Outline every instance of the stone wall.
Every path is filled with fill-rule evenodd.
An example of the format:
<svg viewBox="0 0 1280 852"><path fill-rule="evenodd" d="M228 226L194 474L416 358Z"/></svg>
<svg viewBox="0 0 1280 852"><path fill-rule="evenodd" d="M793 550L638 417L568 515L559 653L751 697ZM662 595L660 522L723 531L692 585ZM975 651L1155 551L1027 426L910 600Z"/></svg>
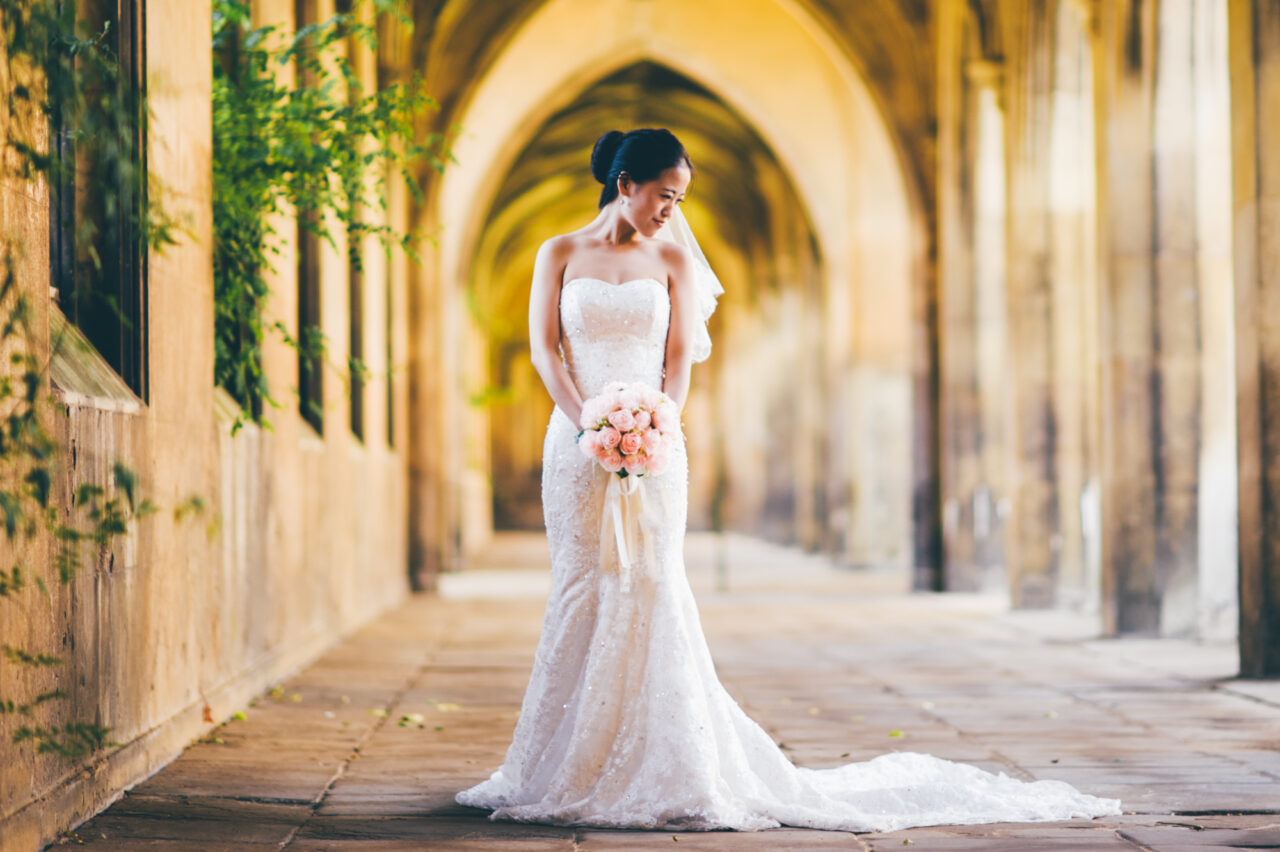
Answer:
<svg viewBox="0 0 1280 852"><path fill-rule="evenodd" d="M211 244L210 14L207 3L147 4L147 63L153 118L148 162L175 215L189 217L190 234L150 258L147 296L150 393L145 405L126 390L106 396L91 379L111 371L94 353L65 353L53 427L64 448L55 492L64 506L79 483L109 484L111 465L118 459L138 471L142 494L162 506L64 587L53 584L51 605L31 589L20 601L1 601L0 642L66 656L66 666L31 674L0 660L0 680L26 693L60 686L70 695L49 714L51 724L74 718L109 725L114 745L78 766L9 742L17 719L0 716L0 837L5 850L34 848L97 810L179 754L182 748L358 626L403 598L407 591L407 427L404 383L396 387L397 446L387 446L386 383L377 377L367 387L365 443L352 436L341 378L328 370L324 435L318 435L299 417L291 388L296 385L297 355L277 341L268 346L271 386L286 408L267 411L272 431L250 425L231 436L235 404L213 384L213 296ZM22 283L35 300L39 329L49 325L47 196L38 187L4 195L4 232L30 232ZM344 363L347 337L346 262L339 250L322 254L323 315L335 363ZM382 286L369 288L366 338L376 372L385 372ZM287 244L274 282L274 310L292 326L293 259ZM210 505L202 516L175 522L171 509L192 494ZM369 280L386 281L379 252L370 252ZM404 304L403 269L391 286L395 301ZM403 358L403 331L397 331L396 358Z"/></svg>

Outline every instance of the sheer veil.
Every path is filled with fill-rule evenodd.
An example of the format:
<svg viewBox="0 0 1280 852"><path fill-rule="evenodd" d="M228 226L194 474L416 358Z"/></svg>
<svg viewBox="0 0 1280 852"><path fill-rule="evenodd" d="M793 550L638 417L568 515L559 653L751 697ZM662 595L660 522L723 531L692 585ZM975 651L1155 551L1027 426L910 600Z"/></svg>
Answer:
<svg viewBox="0 0 1280 852"><path fill-rule="evenodd" d="M693 361L698 362L705 360L711 352L711 342L706 323L715 310L718 297L723 294L724 290L695 238L679 205L676 205L670 219L657 234L657 238L673 242L689 250L694 260L696 298L702 322L698 326L694 342Z"/></svg>

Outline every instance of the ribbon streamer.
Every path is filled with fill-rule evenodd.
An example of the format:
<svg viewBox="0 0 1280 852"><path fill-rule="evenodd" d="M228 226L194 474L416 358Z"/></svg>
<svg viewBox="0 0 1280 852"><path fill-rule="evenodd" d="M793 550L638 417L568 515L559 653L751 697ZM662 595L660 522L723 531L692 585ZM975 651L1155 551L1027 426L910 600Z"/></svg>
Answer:
<svg viewBox="0 0 1280 852"><path fill-rule="evenodd" d="M655 576L657 572L654 542L654 535L666 512L655 513L647 496L643 477L632 475L625 477L609 474L601 523L601 537L600 544L602 567L605 572L619 574L621 591L630 592L633 562L642 550L647 576ZM665 511L666 504L660 491L659 502Z"/></svg>

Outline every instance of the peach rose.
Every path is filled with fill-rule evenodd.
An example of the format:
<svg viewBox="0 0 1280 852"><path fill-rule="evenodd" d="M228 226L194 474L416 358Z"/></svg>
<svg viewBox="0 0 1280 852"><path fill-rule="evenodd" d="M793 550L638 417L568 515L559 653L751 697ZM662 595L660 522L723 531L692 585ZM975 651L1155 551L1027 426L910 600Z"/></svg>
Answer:
<svg viewBox="0 0 1280 852"><path fill-rule="evenodd" d="M648 468L648 458L643 454L639 454L632 456L624 457L623 464L628 474L633 475L641 475L647 472Z"/></svg>
<svg viewBox="0 0 1280 852"><path fill-rule="evenodd" d="M679 414L673 403L664 403L655 410L653 417L654 424L661 432L665 433L676 432L679 428Z"/></svg>
<svg viewBox="0 0 1280 852"><path fill-rule="evenodd" d="M606 426L598 432L599 436L599 447L604 450L611 450L617 447L621 439L621 435L618 430L610 426Z"/></svg>
<svg viewBox="0 0 1280 852"><path fill-rule="evenodd" d="M652 422L652 418L649 411L642 408L634 413L636 428L642 431L648 428Z"/></svg>
<svg viewBox="0 0 1280 852"><path fill-rule="evenodd" d="M583 454L589 457L594 457L598 450L600 438L600 433L593 430L588 430L583 433L578 441L579 448Z"/></svg>
<svg viewBox="0 0 1280 852"><path fill-rule="evenodd" d="M629 409L623 408L612 412L606 417L611 425L621 432L625 432L629 431L635 427L635 417Z"/></svg>
<svg viewBox="0 0 1280 852"><path fill-rule="evenodd" d="M610 473L616 473L622 469L624 462L623 457L617 449L602 449L599 452L597 459L602 467Z"/></svg>
<svg viewBox="0 0 1280 852"><path fill-rule="evenodd" d="M600 397L593 397L584 403L579 423L580 428L587 429L594 429L599 425L599 421L603 419L607 413L606 404Z"/></svg>
<svg viewBox="0 0 1280 852"><path fill-rule="evenodd" d="M637 386L631 386L619 395L618 400L620 407L629 410L633 410L639 407L643 404L643 393Z"/></svg>
<svg viewBox="0 0 1280 852"><path fill-rule="evenodd" d="M641 391L642 402L645 408L652 410L656 409L666 398L665 394L651 387L646 387Z"/></svg>
<svg viewBox="0 0 1280 852"><path fill-rule="evenodd" d="M643 438L639 433L632 431L622 436L619 446L621 452L625 455L633 455L643 448Z"/></svg>
<svg viewBox="0 0 1280 852"><path fill-rule="evenodd" d="M645 451L651 454L658 451L663 444L662 435L658 429L649 429L643 433L642 442Z"/></svg>
<svg viewBox="0 0 1280 852"><path fill-rule="evenodd" d="M655 475L660 474L665 471L669 463L670 458L669 454L664 448L648 456L648 464L649 472Z"/></svg>

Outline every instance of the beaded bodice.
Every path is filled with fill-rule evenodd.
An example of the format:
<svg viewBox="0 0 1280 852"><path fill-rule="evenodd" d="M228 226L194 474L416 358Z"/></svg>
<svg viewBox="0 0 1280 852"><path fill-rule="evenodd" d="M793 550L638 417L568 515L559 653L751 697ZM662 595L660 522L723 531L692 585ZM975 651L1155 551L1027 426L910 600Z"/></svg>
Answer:
<svg viewBox="0 0 1280 852"><path fill-rule="evenodd" d="M641 381L661 389L670 309L668 287L657 279L641 278L615 284L589 277L578 277L562 284L560 299L561 351L568 369L584 400L598 393L611 381Z"/></svg>

